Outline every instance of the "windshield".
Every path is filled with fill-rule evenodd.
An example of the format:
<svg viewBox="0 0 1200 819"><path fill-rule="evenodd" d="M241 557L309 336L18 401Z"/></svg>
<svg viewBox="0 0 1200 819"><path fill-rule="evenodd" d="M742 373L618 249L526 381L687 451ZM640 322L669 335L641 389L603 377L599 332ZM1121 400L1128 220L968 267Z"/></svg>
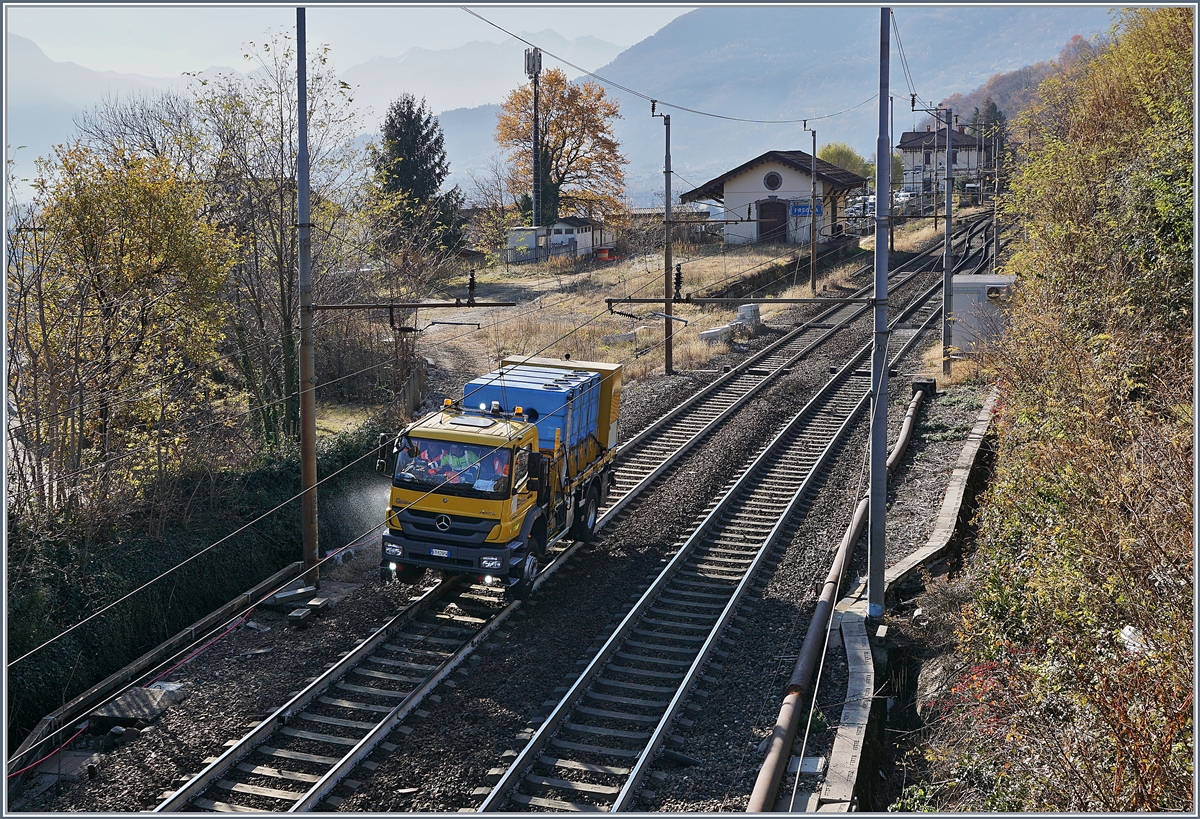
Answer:
<svg viewBox="0 0 1200 819"><path fill-rule="evenodd" d="M394 483L398 486L426 491L435 490L440 493L501 499L509 496L511 451L487 446L409 437L400 440Z"/></svg>

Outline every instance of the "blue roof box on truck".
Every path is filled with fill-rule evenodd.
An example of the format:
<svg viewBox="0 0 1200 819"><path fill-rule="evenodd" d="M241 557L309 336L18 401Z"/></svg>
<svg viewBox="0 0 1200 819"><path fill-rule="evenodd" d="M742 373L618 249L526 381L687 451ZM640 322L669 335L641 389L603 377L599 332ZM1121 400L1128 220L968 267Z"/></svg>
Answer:
<svg viewBox="0 0 1200 819"><path fill-rule="evenodd" d="M599 390L600 374L595 372L574 373L522 365L507 366L474 379L464 386L464 406L490 409L493 401L499 402L503 412L510 412L520 406L538 429L539 448L544 451L554 447L556 430L561 430L562 441L569 446L576 446L590 436L598 436ZM567 427L568 409L571 417L569 435Z"/></svg>

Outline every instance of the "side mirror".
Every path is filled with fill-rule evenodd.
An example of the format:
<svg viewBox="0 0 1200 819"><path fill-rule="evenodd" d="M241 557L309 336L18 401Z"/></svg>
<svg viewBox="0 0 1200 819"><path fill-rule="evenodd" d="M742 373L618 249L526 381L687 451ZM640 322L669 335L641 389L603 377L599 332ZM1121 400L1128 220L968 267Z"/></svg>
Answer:
<svg viewBox="0 0 1200 819"><path fill-rule="evenodd" d="M384 472L386 467L386 448L389 442L389 435L386 433L379 433L378 446L379 454L376 463L376 471L380 472Z"/></svg>
<svg viewBox="0 0 1200 819"><path fill-rule="evenodd" d="M536 492L540 491L540 484L541 482L539 478L530 476L526 482L526 490L530 492Z"/></svg>

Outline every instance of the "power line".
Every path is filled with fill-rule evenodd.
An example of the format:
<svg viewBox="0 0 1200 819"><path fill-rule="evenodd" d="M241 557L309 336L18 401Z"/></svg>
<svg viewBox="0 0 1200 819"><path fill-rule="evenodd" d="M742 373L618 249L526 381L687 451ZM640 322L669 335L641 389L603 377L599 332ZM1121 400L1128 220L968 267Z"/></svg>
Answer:
<svg viewBox="0 0 1200 819"><path fill-rule="evenodd" d="M900 55L903 71L910 94L917 100L921 101L925 105L932 104L927 102L916 93L915 86L912 80L911 74L906 55L902 44L898 27L898 23L895 17L894 10L890 14L892 25L896 38L897 49Z"/></svg>
<svg viewBox="0 0 1200 819"><path fill-rule="evenodd" d="M792 124L829 118L849 112L870 102L878 97L877 93L871 97L849 108L830 114L811 116L801 119L768 120L737 117L708 112L664 101L605 78L571 62L525 39L465 7L459 7L466 12L519 41L539 50L566 65L604 84L618 89L647 101L653 101L662 106L703 116L730 121L760 124Z"/></svg>
<svg viewBox="0 0 1200 819"><path fill-rule="evenodd" d="M303 493L298 493L191 556L114 601L110 603L9 663L7 667L11 667L48 646L148 587L221 544L250 527L302 496ZM535 356L569 337L611 311L607 309L602 310L555 339L549 342L531 355ZM317 486L336 476L375 452L371 450L318 481ZM632 292L631 296L656 283L657 270L649 274L655 276ZM335 380L340 380L382 365L372 365L372 366ZM463 401L467 399L485 385L481 385L468 393L464 394ZM480 330L471 330L457 336L450 340L464 337ZM627 361L645 354L646 350L635 352L633 357L622 360ZM124 453L119 458L127 457L137 452ZM746 270L751 270L764 263L759 263ZM436 488L425 493L424 497L436 490ZM287 396L279 401L285 400L294 396ZM517 317L510 317L504 321L512 320ZM533 309L523 314L528 315ZM654 349L656 345L649 348Z"/></svg>
<svg viewBox="0 0 1200 819"><path fill-rule="evenodd" d="M8 663L7 667L10 668L76 630L80 627L101 615L240 533L302 496L305 492L300 492L289 498L167 570L64 630L48 640ZM537 355L568 337L607 313L606 308L547 344L532 355ZM332 473L318 480L316 485L320 485L374 454L376 450L372 449L363 455L349 462ZM449 478L436 487L425 493L422 498L427 496L446 483ZM464 395L463 401L483 386ZM650 281L638 289L637 293L654 282Z"/></svg>

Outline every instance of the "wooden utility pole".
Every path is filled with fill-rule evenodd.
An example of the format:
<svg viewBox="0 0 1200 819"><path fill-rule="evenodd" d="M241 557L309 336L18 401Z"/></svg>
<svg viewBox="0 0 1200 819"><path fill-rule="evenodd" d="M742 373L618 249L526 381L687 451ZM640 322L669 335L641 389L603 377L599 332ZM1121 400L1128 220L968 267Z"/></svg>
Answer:
<svg viewBox="0 0 1200 819"><path fill-rule="evenodd" d="M319 586L318 554L315 395L315 351L312 336L313 311L311 265L311 235L309 181L309 157L307 137L306 48L305 8L297 8L298 74L298 228L299 253L298 268L300 307L300 402L303 580L306 585Z"/></svg>

